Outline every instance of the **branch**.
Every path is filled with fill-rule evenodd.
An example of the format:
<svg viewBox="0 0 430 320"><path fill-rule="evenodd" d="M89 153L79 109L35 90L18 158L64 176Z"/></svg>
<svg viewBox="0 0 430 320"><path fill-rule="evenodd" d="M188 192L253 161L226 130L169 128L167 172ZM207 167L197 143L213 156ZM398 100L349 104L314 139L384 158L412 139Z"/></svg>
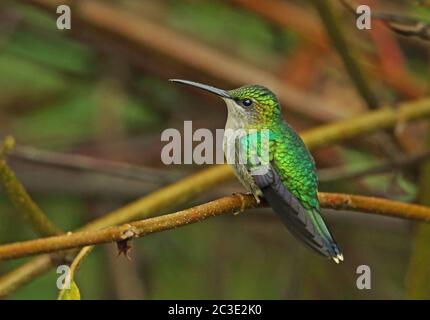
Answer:
<svg viewBox="0 0 430 320"><path fill-rule="evenodd" d="M341 180L350 180L359 178L371 175L380 174L413 166L430 158L430 150L421 153L402 156L394 161L379 161L375 163L364 168L349 168L344 166L340 167L328 168L319 170L318 175L320 182L333 182Z"/></svg>
<svg viewBox="0 0 430 320"><path fill-rule="evenodd" d="M216 216L230 214L257 206L254 197L250 195L233 196L225 197L195 207L170 214L129 223L124 225L89 231L84 231L46 238L13 243L0 246L0 260L21 258L29 255L54 252L91 245L113 242L121 242L163 231L198 222ZM412 204L407 204L390 200L370 197L341 194L320 193L319 196L321 207L339 210L349 210L383 215L421 221L430 221L430 208Z"/></svg>
<svg viewBox="0 0 430 320"><path fill-rule="evenodd" d="M389 107L381 107L380 109L357 116L350 119L336 122L308 130L302 136L307 146L312 149L318 148L366 134L396 126L400 122L405 122L430 116L430 98L424 98L424 99L403 103L396 109Z"/></svg>
<svg viewBox="0 0 430 320"><path fill-rule="evenodd" d="M158 190L123 207L109 213L79 229L78 231L98 229L123 223L145 217L151 214L155 214L185 203L198 195L231 178L234 176L230 167L226 165L215 165L190 176L182 179L175 183ZM62 256L56 256L44 255L35 258L14 270L0 277L0 298L6 296L19 287L30 281L35 277L48 270L60 260L62 260Z"/></svg>
<svg viewBox="0 0 430 320"><path fill-rule="evenodd" d="M104 159L100 159L83 155L63 153L43 150L27 146L17 146L11 154L12 157L23 160L36 163L64 168L90 171L123 178L154 183L161 185L170 182L176 177L180 176L177 172L173 172L152 168L148 168Z"/></svg>
<svg viewBox="0 0 430 320"><path fill-rule="evenodd" d="M24 186L20 182L12 170L8 165L5 159L6 155L11 151L14 146L15 142L12 137L6 137L0 150L0 183L8 197L19 213L23 216L25 220L29 222L34 230L39 234L43 236L49 236L63 233L60 229L51 222L39 206L35 203L27 192Z"/></svg>
<svg viewBox="0 0 430 320"><path fill-rule="evenodd" d="M167 186L106 215L83 228L80 230L90 230L120 224L150 215L180 204L192 199L219 184L234 177L233 170L227 165L216 165L180 180L174 184ZM305 132L301 135L308 147L312 149L334 143L395 125L400 121L409 121L430 116L430 99L424 99L403 104L396 110L389 108L382 108L351 119L326 125ZM0 278L0 297L6 296L22 285L29 282L32 278L48 270L55 262L49 254L35 258Z"/></svg>
<svg viewBox="0 0 430 320"><path fill-rule="evenodd" d="M70 265L69 273L68 275L70 280L71 286L69 289L65 288L60 290L58 296L58 300L62 300L66 299L72 295L71 293L76 292L80 295L79 293L79 289L74 279L75 275L79 268L81 264L86 257L92 250L94 247L90 246L86 246L81 249L74 259ZM72 287L72 283L73 285L75 287Z"/></svg>

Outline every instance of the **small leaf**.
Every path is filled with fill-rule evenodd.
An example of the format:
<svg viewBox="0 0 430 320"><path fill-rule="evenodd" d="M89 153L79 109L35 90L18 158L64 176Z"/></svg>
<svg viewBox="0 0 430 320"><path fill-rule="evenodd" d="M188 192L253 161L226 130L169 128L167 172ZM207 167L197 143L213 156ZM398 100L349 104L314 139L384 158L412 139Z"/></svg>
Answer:
<svg viewBox="0 0 430 320"><path fill-rule="evenodd" d="M77 285L74 280L72 280L69 289L64 289L60 291L58 298L58 300L80 300L81 298L79 289Z"/></svg>

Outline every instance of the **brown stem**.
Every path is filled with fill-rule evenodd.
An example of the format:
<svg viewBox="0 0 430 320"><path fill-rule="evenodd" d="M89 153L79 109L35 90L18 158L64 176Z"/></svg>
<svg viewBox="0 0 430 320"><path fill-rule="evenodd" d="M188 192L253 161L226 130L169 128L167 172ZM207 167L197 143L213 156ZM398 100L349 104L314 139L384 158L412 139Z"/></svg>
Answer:
<svg viewBox="0 0 430 320"><path fill-rule="evenodd" d="M63 153L43 150L27 146L17 146L10 155L14 158L41 164L71 169L76 169L101 173L118 177L155 183L159 184L171 182L173 173L173 178L180 175L176 172L174 173L153 168L142 167L104 159L100 159L83 155Z"/></svg>
<svg viewBox="0 0 430 320"><path fill-rule="evenodd" d="M224 215L255 207L257 205L253 196L249 195L235 195L218 199L195 207L170 214L129 223L124 225L95 230L78 232L52 237L7 244L0 247L0 260L18 258L35 254L54 252L91 245L129 240L133 238L140 237L194 223L220 215ZM412 204L407 204L390 200L371 197L331 193L320 193L319 198L322 207L340 210L349 210L423 221L430 221L430 208Z"/></svg>
<svg viewBox="0 0 430 320"><path fill-rule="evenodd" d="M406 168L411 167L430 158L430 150L421 153L402 156L394 162L392 161L383 161L375 163L365 168L359 168L355 169L342 166L343 167L338 167L330 168L319 170L318 175L320 182L333 182L349 180L365 177L371 175L373 175L385 173L403 169Z"/></svg>
<svg viewBox="0 0 430 320"><path fill-rule="evenodd" d="M306 145L311 149L318 148L355 137L373 132L383 129L390 128L403 121L409 121L430 116L430 98L423 99L404 103L400 105L398 109L383 107L377 110L360 115L347 120L335 122L330 124L321 126L314 129L307 130L303 136Z"/></svg>

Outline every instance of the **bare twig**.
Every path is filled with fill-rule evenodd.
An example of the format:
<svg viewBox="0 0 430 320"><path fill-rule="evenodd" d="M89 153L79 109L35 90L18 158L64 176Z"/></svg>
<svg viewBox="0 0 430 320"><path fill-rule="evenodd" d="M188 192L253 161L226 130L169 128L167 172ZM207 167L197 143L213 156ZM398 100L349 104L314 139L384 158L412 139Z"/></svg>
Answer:
<svg viewBox="0 0 430 320"><path fill-rule="evenodd" d="M425 160L428 160L430 156L430 150L425 152L414 155L410 155L402 156L394 162L388 161L381 161L369 166L365 168L354 169L350 169L343 167L330 168L319 170L318 174L320 182L332 182L342 180L349 180L376 174L386 173L395 170L402 169L406 167L410 167Z"/></svg>
<svg viewBox="0 0 430 320"><path fill-rule="evenodd" d="M120 162L102 159L81 155L67 153L63 153L43 150L27 146L17 146L11 154L12 157L23 160L37 163L71 169L76 169L95 172L130 179L149 182L159 184L171 182L175 177L179 177L179 173L168 172L158 169L132 165Z"/></svg>
<svg viewBox="0 0 430 320"><path fill-rule="evenodd" d="M410 121L416 119L428 117L430 114L430 99L426 98L425 99L408 102L401 104L398 109L386 107L381 107L378 111L369 112L360 116L343 121L335 122L331 124L321 126L307 131L303 138L307 146L311 148L326 146L331 144L337 142L373 132L395 126L398 122L405 121Z"/></svg>
<svg viewBox="0 0 430 320"><path fill-rule="evenodd" d="M5 158L7 153L11 151L15 143L13 137L7 137L4 141L0 153L0 182L5 192L17 210L30 224L37 233L43 236L49 236L63 233L60 229L51 222L39 206L35 203L27 192L24 186L20 182L12 170L8 165Z"/></svg>
<svg viewBox="0 0 430 320"><path fill-rule="evenodd" d="M92 251L93 247L90 246L86 246L81 249L74 259L70 266L69 272L70 282L74 281L74 277L81 264L87 255ZM66 291L71 289L63 288L65 289L60 290L58 297L58 299L60 299L65 295Z"/></svg>
<svg viewBox="0 0 430 320"><path fill-rule="evenodd" d="M428 24L413 18L396 15L392 14L380 13L374 13L373 16L378 19L386 23L386 24L390 29L399 34L405 36L414 36L419 38L423 40L430 40L430 25Z"/></svg>
<svg viewBox="0 0 430 320"><path fill-rule="evenodd" d="M254 197L250 195L233 196L225 197L195 207L170 214L129 223L119 226L90 231L84 231L57 236L8 244L0 246L0 260L13 259L35 254L54 252L91 245L113 242L124 241L198 222L212 217L234 213L241 210L256 207L256 203ZM319 195L320 203L323 208L358 211L421 221L430 221L430 208L422 206L377 198L342 194L323 193ZM88 252L87 248L84 253Z"/></svg>

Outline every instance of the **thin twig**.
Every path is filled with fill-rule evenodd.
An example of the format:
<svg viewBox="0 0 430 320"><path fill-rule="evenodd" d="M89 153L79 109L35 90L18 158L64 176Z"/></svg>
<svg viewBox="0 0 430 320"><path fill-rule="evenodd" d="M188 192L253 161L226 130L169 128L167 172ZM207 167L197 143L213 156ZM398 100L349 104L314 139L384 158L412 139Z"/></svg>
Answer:
<svg viewBox="0 0 430 320"><path fill-rule="evenodd" d="M13 171L8 165L5 158L7 153L11 151L15 143L13 137L7 137L4 141L0 153L0 183L8 197L16 209L32 227L37 233L43 236L48 236L60 234L62 233L61 229L56 226L49 219L39 206L35 203L27 192L24 186L20 182Z"/></svg>
<svg viewBox="0 0 430 320"><path fill-rule="evenodd" d="M414 155L410 155L402 156L394 162L390 161L380 161L364 168L353 169L349 169L344 167L339 167L323 169L319 170L318 174L320 182L333 182L341 180L343 181L355 179L372 175L385 173L405 168L406 167L410 167L416 164L429 159L430 155L430 150Z"/></svg>
<svg viewBox="0 0 430 320"><path fill-rule="evenodd" d="M373 16L378 19L386 23L386 24L390 29L399 34L405 36L414 36L419 38L423 40L430 40L430 24L428 24L413 18L400 16L392 14L380 13L374 13Z"/></svg>
<svg viewBox="0 0 430 320"><path fill-rule="evenodd" d="M91 245L130 240L134 238L141 237L154 233L176 228L201 221L211 217L230 214L257 206L254 197L250 195L233 196L225 197L195 207L170 214L129 223L124 225L89 231L84 231L46 238L13 243L0 246L0 260L14 259L36 254L54 252ZM319 195L321 207L340 210L349 210L383 215L421 221L430 221L430 208L412 204L408 204L379 198L341 194L324 193Z"/></svg>
<svg viewBox="0 0 430 320"><path fill-rule="evenodd" d="M76 169L95 172L130 179L160 184L167 183L180 176L177 172L169 172L153 168L148 168L140 166L132 165L120 162L86 156L82 155L42 150L33 147L25 146L17 146L11 154L12 157L23 160L37 163L71 169Z"/></svg>
<svg viewBox="0 0 430 320"><path fill-rule="evenodd" d="M93 247L91 246L86 246L81 249L74 259L70 266L69 273L69 279L70 283L75 281L74 277L79 268L81 264L88 254L92 251ZM66 293L66 291L71 289L64 288L60 290L58 297L59 301Z"/></svg>
<svg viewBox="0 0 430 320"><path fill-rule="evenodd" d="M382 107L378 110L360 115L347 120L335 122L312 129L306 131L303 138L307 146L312 149L318 147L318 148L359 136L371 133L375 131L392 127L403 121L410 121L430 116L430 98L424 98L424 99L403 103L396 109L388 107Z"/></svg>

